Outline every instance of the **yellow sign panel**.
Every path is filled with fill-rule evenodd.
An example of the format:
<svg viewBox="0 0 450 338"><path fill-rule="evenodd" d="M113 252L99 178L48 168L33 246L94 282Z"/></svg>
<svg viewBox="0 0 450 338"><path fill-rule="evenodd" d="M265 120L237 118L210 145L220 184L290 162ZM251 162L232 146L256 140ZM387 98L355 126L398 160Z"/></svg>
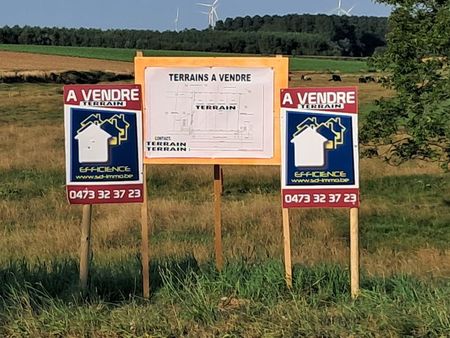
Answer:
<svg viewBox="0 0 450 338"><path fill-rule="evenodd" d="M135 57L135 73L136 83L141 84L143 89L144 119L144 164L200 164L281 165L280 141L280 89L288 87L288 59L280 56L274 57Z"/></svg>

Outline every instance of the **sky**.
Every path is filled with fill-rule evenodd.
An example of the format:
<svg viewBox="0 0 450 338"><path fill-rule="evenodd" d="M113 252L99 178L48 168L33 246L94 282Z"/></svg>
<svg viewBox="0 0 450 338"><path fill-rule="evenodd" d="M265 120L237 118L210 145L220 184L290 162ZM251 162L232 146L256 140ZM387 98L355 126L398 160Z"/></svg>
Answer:
<svg viewBox="0 0 450 338"><path fill-rule="evenodd" d="M210 3L214 0L70 0L1 0L0 5L0 27L5 25L63 27L80 27L105 29L126 28L130 29L175 30L175 20L178 7L179 10L178 29L205 29L208 25L207 15L200 13L206 9L197 2ZM217 11L220 19L232 18L240 16L299 14L307 13L314 14L320 13L331 14L332 10L338 6L338 0L219 0ZM352 15L381 16L389 16L390 8L376 3L372 0L342 0L342 8L348 9L353 6Z"/></svg>

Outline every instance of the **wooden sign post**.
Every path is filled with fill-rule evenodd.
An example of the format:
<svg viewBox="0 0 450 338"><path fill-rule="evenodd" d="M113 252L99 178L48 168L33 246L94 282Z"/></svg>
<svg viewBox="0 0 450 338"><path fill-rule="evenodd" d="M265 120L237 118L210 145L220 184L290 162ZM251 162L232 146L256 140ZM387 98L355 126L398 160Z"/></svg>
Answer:
<svg viewBox="0 0 450 338"><path fill-rule="evenodd" d="M88 204L83 206L83 212L81 228L81 233L80 256L80 272L79 277L80 283L80 287L83 293L87 292L89 277L89 273L91 253L91 237L92 205Z"/></svg>
<svg viewBox="0 0 450 338"><path fill-rule="evenodd" d="M214 213L215 235L215 253L216 267L218 271L222 271L223 267L223 260L222 237L222 228L221 205L221 199L223 191L223 176L222 171L220 165L214 165Z"/></svg>
<svg viewBox="0 0 450 338"><path fill-rule="evenodd" d="M351 290L351 294L352 298L356 298L359 294L360 276L360 268L359 245L359 209L357 208L351 208L350 211L350 268Z"/></svg>
<svg viewBox="0 0 450 338"><path fill-rule="evenodd" d="M282 208L282 216L283 232L284 254L285 276L286 285L290 288L292 288L292 274L291 251L291 243L290 232L289 213L289 209L285 208Z"/></svg>
<svg viewBox="0 0 450 338"><path fill-rule="evenodd" d="M147 182L147 168L148 167L144 166L143 171L143 180L144 184L143 191L143 202L141 206L141 259L142 277L143 293L143 297L147 299L150 297L150 283L149 260L149 235L148 212ZM143 57L143 51L139 50L136 53L136 57Z"/></svg>
<svg viewBox="0 0 450 338"><path fill-rule="evenodd" d="M149 260L149 235L148 212L148 199L147 195L146 172L146 167L144 167L144 188L143 192L144 196L144 200L141 206L141 259L143 291L143 297L147 299L150 297L150 283Z"/></svg>

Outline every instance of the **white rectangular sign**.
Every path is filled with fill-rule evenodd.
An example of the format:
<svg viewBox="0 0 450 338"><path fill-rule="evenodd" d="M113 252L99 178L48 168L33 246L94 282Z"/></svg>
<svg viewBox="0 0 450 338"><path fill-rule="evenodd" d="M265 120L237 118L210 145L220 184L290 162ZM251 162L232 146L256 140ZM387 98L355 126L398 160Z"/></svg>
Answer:
<svg viewBox="0 0 450 338"><path fill-rule="evenodd" d="M269 67L145 67L146 95L145 132L145 158L273 158L273 116L274 70Z"/></svg>

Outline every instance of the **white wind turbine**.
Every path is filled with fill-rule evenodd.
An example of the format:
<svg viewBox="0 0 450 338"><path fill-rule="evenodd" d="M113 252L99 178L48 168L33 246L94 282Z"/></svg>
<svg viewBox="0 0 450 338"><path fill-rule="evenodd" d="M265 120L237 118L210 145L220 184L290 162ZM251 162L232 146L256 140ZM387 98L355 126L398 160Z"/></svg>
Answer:
<svg viewBox="0 0 450 338"><path fill-rule="evenodd" d="M216 8L217 10L219 0L214 0L211 4L199 3L196 4L199 5L204 6L209 8L208 12L200 12L207 15L208 15L208 26L212 28L214 28L218 19L219 19Z"/></svg>
<svg viewBox="0 0 450 338"><path fill-rule="evenodd" d="M174 20L175 28L175 32L178 32L179 31L178 27L179 15L179 8L177 8L176 14L176 18Z"/></svg>
<svg viewBox="0 0 450 338"><path fill-rule="evenodd" d="M350 13L353 9L355 6L355 5L350 8L351 9L346 10L343 8L342 7L342 0L338 0L338 7L332 10L331 13L332 14L341 16L344 15L348 16L352 15Z"/></svg>

